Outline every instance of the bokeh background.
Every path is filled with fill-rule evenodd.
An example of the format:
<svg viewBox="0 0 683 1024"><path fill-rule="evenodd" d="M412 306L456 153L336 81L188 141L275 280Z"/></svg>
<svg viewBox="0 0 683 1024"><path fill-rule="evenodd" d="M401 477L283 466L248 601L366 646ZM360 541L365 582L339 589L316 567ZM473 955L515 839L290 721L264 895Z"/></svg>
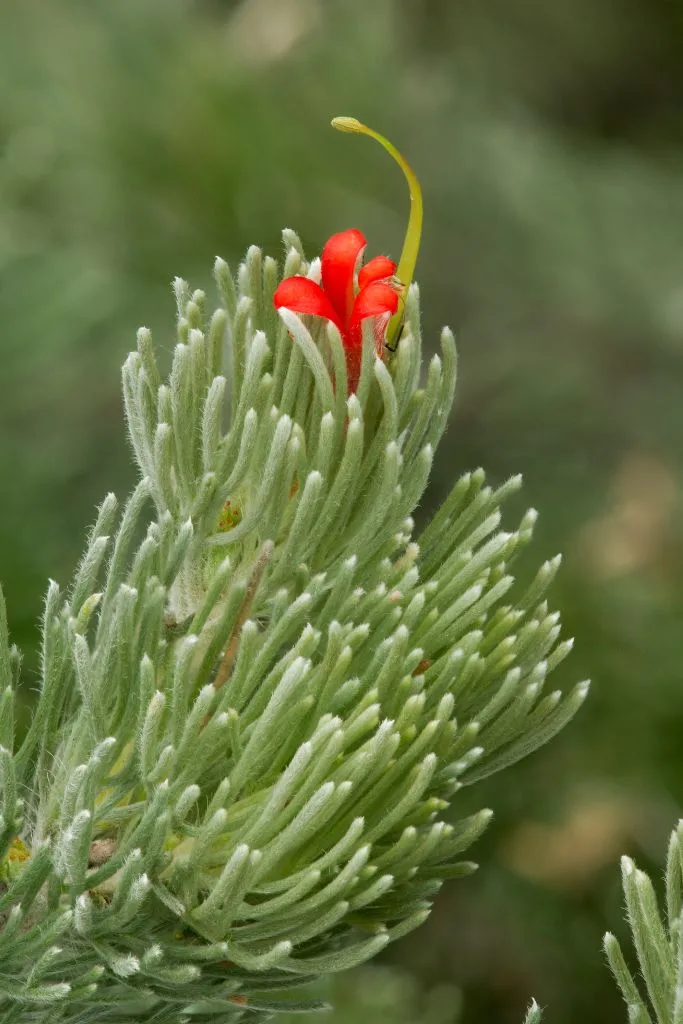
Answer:
<svg viewBox="0 0 683 1024"><path fill-rule="evenodd" d="M278 254L280 227L295 226L312 254L334 230L361 226L376 252L398 253L407 210L404 182L380 149L327 129L333 114L354 114L394 138L419 171L428 205L420 267L426 337L433 346L443 321L455 326L459 339L460 379L457 404L423 511L440 500L457 474L482 464L496 483L520 470L527 480L523 500L541 511L536 545L525 569L560 550L566 561L553 595L578 646L562 670L563 682L593 677L593 698L564 735L522 765L461 796L461 807L493 806L497 818L477 850L480 874L444 888L428 925L387 953L382 965L335 982L336 1024L375 1020L389 1024L518 1024L532 992L557 1024L624 1021L624 1014L602 959L599 940L606 927L624 935L617 859L626 851L658 876L683 790L683 7L664 0L55 0L2 0L0 19L0 574L8 599L14 638L25 648L26 693L35 682L37 623L47 576L67 581L97 503L108 488L124 493L134 480L122 424L118 369L141 322L151 326L162 350L174 346L170 280L177 274L208 288L215 254L235 262L251 242Z"/></svg>

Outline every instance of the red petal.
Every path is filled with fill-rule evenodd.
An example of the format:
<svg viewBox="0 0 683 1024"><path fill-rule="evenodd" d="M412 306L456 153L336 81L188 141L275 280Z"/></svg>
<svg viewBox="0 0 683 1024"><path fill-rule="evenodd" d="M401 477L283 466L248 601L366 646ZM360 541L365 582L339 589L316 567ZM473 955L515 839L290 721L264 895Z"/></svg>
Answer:
<svg viewBox="0 0 683 1024"><path fill-rule="evenodd" d="M392 278L396 269L396 263L388 257L380 255L373 258L360 270L358 277L359 288L362 289L372 282Z"/></svg>
<svg viewBox="0 0 683 1024"><path fill-rule="evenodd" d="M354 298L354 273L358 257L367 243L363 235L358 229L350 229L331 236L325 244L322 254L322 282L324 291L326 292L343 323L348 323L353 308Z"/></svg>
<svg viewBox="0 0 683 1024"><path fill-rule="evenodd" d="M393 315L398 309L398 295L395 289L388 284L376 281L369 284L359 291L354 303L350 324L352 330L356 328L368 317L386 314Z"/></svg>
<svg viewBox="0 0 683 1024"><path fill-rule="evenodd" d="M285 307L297 313L318 316L332 321L343 334L343 325L329 298L320 286L312 280L302 276L293 276L282 281L278 286L274 294L273 301L276 308Z"/></svg>
<svg viewBox="0 0 683 1024"><path fill-rule="evenodd" d="M346 353L350 392L355 392L360 374L362 354L362 322L369 317L375 317L375 341L377 353L381 354L386 326L398 307L398 296L394 288L385 283L373 282L363 288L356 297L348 331L344 339Z"/></svg>

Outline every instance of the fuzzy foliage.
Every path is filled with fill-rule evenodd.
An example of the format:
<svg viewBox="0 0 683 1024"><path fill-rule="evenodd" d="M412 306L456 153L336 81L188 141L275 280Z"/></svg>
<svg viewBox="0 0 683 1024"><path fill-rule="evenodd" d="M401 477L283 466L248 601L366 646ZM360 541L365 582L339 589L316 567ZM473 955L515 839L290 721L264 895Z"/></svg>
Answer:
<svg viewBox="0 0 683 1024"><path fill-rule="evenodd" d="M638 868L629 857L622 858L622 880L627 916L637 957L642 985L638 984L626 962L618 940L610 932L605 935L604 948L611 969L626 1004L629 1024L681 1024L683 1020L683 944L681 940L683 921L683 820L672 833L669 845L666 872L665 912L660 909L653 885L647 874Z"/></svg>
<svg viewBox="0 0 683 1024"><path fill-rule="evenodd" d="M535 514L528 512L515 532L500 531L500 504L520 484L517 478L492 491L480 470L464 476L419 538L411 516L427 484L434 451L447 425L455 383L455 343L447 330L422 382L418 289L408 295L406 324L397 353L386 366L367 335L357 393L348 395L344 350L336 328L272 308L279 266L253 247L235 278L220 259L215 270L221 305L208 315L204 295L177 281L178 339L168 380L160 373L147 329L122 370L127 423L142 479L119 515L113 494L104 499L76 575L65 592L51 582L45 603L40 690L28 733L17 743L12 720L19 656L0 635L0 759L2 891L0 898L0 1021L175 1021L267 1018L279 1009L311 1008L292 992L314 977L359 965L422 922L443 879L466 875L475 867L461 855L487 826L489 810L457 820L457 791L514 762L551 738L575 713L588 689L543 693L547 676L570 649L543 597L559 561L545 563L526 592L513 591L512 562L531 537ZM286 231L284 273L319 274L319 262L307 263L296 235Z"/></svg>

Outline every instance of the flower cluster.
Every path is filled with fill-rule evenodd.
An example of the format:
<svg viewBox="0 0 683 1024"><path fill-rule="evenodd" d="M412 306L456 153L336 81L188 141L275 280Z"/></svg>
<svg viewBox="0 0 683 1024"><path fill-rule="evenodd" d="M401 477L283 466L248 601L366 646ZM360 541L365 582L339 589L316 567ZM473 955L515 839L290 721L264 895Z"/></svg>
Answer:
<svg viewBox="0 0 683 1024"><path fill-rule="evenodd" d="M346 354L349 390L355 391L359 379L362 353L362 324L367 319L372 318L376 351L379 356L383 354L386 331L391 317L397 312L399 303L398 285L394 279L397 264L386 256L376 256L355 273L366 244L365 236L358 229L349 229L332 236L323 247L321 263L322 285L307 277L297 275L283 280L275 291L274 300L276 308L288 308L294 312L323 318L334 324L340 333Z"/></svg>
<svg viewBox="0 0 683 1024"><path fill-rule="evenodd" d="M418 179L407 161L386 138L352 117L336 117L331 124L341 131L366 135L378 141L402 169L410 190L411 208L402 254L398 265L388 257L380 255L361 266L366 239L360 230L352 228L331 236L323 248L321 263L321 285L309 277L298 275L284 279L273 294L276 309L286 308L296 313L316 316L330 321L340 332L346 355L349 392L354 393L359 380L363 345L363 322L371 319L376 353L381 359L399 335L403 314L404 299L411 281L419 249L422 223L422 195Z"/></svg>

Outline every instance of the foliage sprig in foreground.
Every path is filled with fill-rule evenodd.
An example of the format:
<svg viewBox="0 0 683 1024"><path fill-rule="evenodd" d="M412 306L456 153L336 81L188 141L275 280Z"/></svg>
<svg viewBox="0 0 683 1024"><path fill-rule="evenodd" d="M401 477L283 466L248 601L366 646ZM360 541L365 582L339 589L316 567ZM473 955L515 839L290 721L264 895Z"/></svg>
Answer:
<svg viewBox="0 0 683 1024"><path fill-rule="evenodd" d="M489 810L454 821L457 791L511 764L551 738L577 710L588 690L582 683L568 695L545 691L547 676L571 648L543 597L559 561L545 563L526 592L515 591L511 563L530 538L536 514L527 513L516 531L502 532L500 505L520 484L516 478L493 491L480 470L463 476L433 520L417 538L411 516L426 487L433 456L448 421L455 383L455 348L448 330L422 381L418 289L409 291L406 327L391 365L375 357L373 337L366 337L357 389L348 395L344 349L337 329L272 307L279 266L253 247L234 280L222 260L215 267L222 305L209 316L204 295L177 281L178 339L168 380L161 376L147 329L122 371L126 416L142 479L119 515L113 494L104 499L77 572L66 592L51 582L45 604L40 692L28 734L16 746L12 717L19 658L1 629L0 836L4 883L0 903L0 1020L9 1021L250 1019L297 1005L286 993L314 977L362 963L422 922L442 881L474 869L461 855L487 826ZM318 274L318 262L307 265L295 234L285 231L285 274Z"/></svg>

